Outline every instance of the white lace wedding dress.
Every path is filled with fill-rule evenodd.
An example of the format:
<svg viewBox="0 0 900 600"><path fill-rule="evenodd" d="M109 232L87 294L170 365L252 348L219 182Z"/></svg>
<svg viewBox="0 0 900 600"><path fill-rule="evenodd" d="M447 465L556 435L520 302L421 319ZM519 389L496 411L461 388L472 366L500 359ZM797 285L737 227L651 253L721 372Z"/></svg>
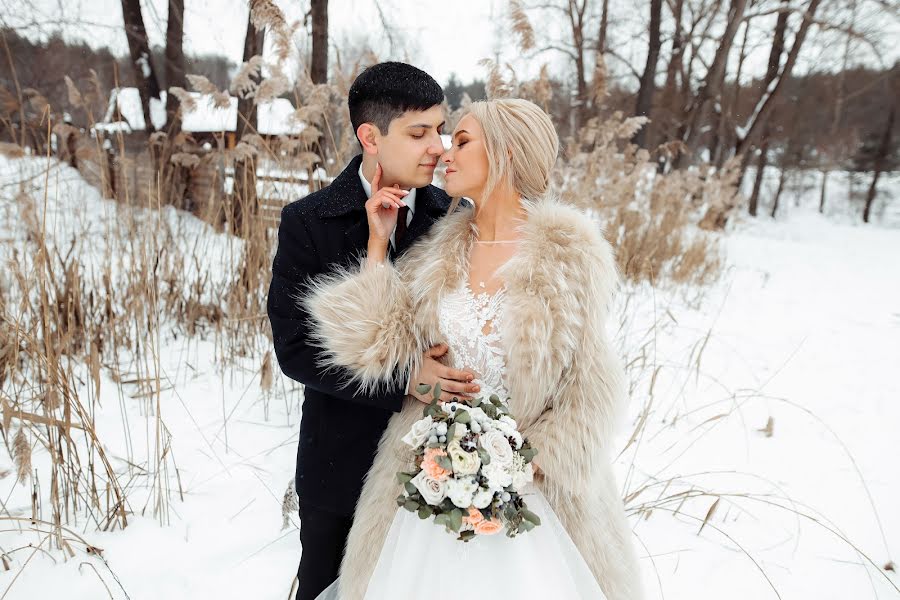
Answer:
<svg viewBox="0 0 900 600"><path fill-rule="evenodd" d="M529 508L541 518L542 525L515 538L507 538L505 533L478 537L464 544L430 520L422 520L414 513L398 508L367 589L365 600L447 600L463 597L469 600L512 598L519 600L605 600L605 596L570 537L544 497L535 486L529 484L524 494ZM440 301L440 329L449 348L449 363L455 368L468 369L477 373L482 397L494 394L505 400L508 396L505 383L505 354L500 342L505 291L502 287L493 293L479 290L474 294L468 283L464 282ZM336 582L319 596L318 600L340 600Z"/></svg>

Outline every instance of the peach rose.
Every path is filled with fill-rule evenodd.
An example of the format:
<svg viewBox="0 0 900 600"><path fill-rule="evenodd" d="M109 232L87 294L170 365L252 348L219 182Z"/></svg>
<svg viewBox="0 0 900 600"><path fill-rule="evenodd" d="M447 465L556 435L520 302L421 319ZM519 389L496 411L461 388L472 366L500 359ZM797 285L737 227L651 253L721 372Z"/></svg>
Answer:
<svg viewBox="0 0 900 600"><path fill-rule="evenodd" d="M439 456L446 456L446 452L440 448L428 448L425 452L424 458L421 465L422 470L431 478L437 481L444 481L448 479L450 475L450 471L437 464L436 459Z"/></svg>
<svg viewBox="0 0 900 600"><path fill-rule="evenodd" d="M474 507L469 507L468 511L468 516L463 518L463 522L473 527L477 527L481 523L485 521L484 517L480 510L479 510Z"/></svg>
<svg viewBox="0 0 900 600"><path fill-rule="evenodd" d="M498 533L503 527L501 523L498 519L493 519L489 520L485 520L475 525L474 531L478 535L492 535Z"/></svg>

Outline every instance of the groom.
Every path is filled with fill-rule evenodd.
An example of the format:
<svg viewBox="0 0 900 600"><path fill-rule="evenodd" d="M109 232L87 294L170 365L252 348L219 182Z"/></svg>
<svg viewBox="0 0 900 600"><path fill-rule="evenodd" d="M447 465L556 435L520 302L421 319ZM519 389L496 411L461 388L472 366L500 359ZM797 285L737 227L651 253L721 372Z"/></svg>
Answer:
<svg viewBox="0 0 900 600"><path fill-rule="evenodd" d="M337 578L345 544L365 476L373 462L379 440L392 414L399 411L407 393L427 402L431 399L417 395L411 382L440 383L443 390L463 395L477 392L472 373L450 369L437 361L446 351L446 346L436 346L425 353L419 372L372 395L359 395L353 387L345 385L350 375L339 371L322 372L306 314L296 299L311 278L353 264L366 249L369 233L365 203L375 192L402 198L407 208L398 211L397 224L391 237L390 259L397 259L447 211L451 200L442 190L430 185L443 146L440 134L444 123L442 87L428 74L408 64L386 61L363 71L350 87L348 99L351 122L362 150L329 186L286 206L282 211L277 252L273 264L267 306L277 358L284 374L304 384L304 398L295 478L300 507L302 555L298 571L299 587L296 600L312 600Z"/></svg>

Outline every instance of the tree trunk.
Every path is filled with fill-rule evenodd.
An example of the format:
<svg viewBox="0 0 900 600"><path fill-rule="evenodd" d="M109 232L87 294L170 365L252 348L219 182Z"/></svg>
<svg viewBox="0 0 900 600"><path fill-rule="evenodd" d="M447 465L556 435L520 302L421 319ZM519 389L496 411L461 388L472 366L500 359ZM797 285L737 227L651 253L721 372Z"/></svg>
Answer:
<svg viewBox="0 0 900 600"><path fill-rule="evenodd" d="M684 0L676 0L672 16L675 23L675 29L672 40L671 52L667 67L666 78L659 107L663 110L665 117L664 122L657 122L653 129L655 140L667 141L674 137L675 124L681 121L683 103L678 92L677 79L682 71L684 48L682 21L682 13ZM658 161L658 168L661 173L665 170L669 159L661 155Z"/></svg>
<svg viewBox="0 0 900 600"><path fill-rule="evenodd" d="M863 220L866 224L870 222L871 210L877 191L877 186L878 180L887 163L887 159L891 143L892 130L893 130L896 111L896 103L893 103L889 112L888 119L874 162L874 173L866 198L863 216Z"/></svg>
<svg viewBox="0 0 900 600"><path fill-rule="evenodd" d="M779 179L779 184L774 197L770 215L774 219L778 210L781 196L787 179L787 166L782 167Z"/></svg>
<svg viewBox="0 0 900 600"><path fill-rule="evenodd" d="M655 88L655 77L660 51L660 28L662 5L662 0L650 0L650 16L648 54L636 102L635 115L651 117L653 99ZM641 147L646 147L648 126L644 126L636 132L632 142Z"/></svg>
<svg viewBox="0 0 900 600"><path fill-rule="evenodd" d="M606 53L607 43L608 19L608 8L609 0L602 0L601 19L598 34L597 45L596 47L598 55L602 55ZM680 2L684 0L677 0Z"/></svg>
<svg viewBox="0 0 900 600"><path fill-rule="evenodd" d="M589 97L586 77L585 54L584 17L587 0L583 0L580 6L576 0L568 0L567 7L565 11L568 18L572 37L572 49L574 57L576 72L576 90L577 96L574 114L573 133L578 131L585 122L588 111Z"/></svg>
<svg viewBox="0 0 900 600"><path fill-rule="evenodd" d="M819 206L818 210L820 214L824 214L825 201L826 195L826 190L827 182L830 170L826 168L822 172L822 178L820 190L820 199Z"/></svg>
<svg viewBox="0 0 900 600"><path fill-rule="evenodd" d="M765 169L767 165L767 157L769 146L767 138L764 138L761 147L759 148L760 154L758 161L756 175L755 173L754 184L749 201L748 209L750 216L757 216L758 212L759 199L759 195L764 175Z"/></svg>
<svg viewBox="0 0 900 600"><path fill-rule="evenodd" d="M131 63L133 68L141 100L145 124L145 131L148 135L155 130L151 117L150 98L160 98L160 88L152 62L148 39L141 12L140 0L121 0L124 26L128 44Z"/></svg>
<svg viewBox="0 0 900 600"><path fill-rule="evenodd" d="M183 48L184 12L184 0L168 0L168 7L165 55L165 83L167 90L174 86L186 88L185 64ZM181 123L178 115L179 102L171 93L167 93L166 107L168 131L171 136L180 131Z"/></svg>
<svg viewBox="0 0 900 600"><path fill-rule="evenodd" d="M313 83L322 84L327 83L328 79L328 0L311 0L310 10L312 25L312 44L310 76Z"/></svg>

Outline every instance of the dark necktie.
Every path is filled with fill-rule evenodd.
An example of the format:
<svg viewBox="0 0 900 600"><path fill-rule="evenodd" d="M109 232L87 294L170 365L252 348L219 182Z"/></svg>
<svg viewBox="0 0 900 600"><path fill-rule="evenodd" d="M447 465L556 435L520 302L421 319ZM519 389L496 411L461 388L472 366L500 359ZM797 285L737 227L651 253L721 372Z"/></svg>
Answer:
<svg viewBox="0 0 900 600"><path fill-rule="evenodd" d="M395 231L395 241L398 248L407 230L407 217L409 210L409 206L403 206L398 209L398 218Z"/></svg>

